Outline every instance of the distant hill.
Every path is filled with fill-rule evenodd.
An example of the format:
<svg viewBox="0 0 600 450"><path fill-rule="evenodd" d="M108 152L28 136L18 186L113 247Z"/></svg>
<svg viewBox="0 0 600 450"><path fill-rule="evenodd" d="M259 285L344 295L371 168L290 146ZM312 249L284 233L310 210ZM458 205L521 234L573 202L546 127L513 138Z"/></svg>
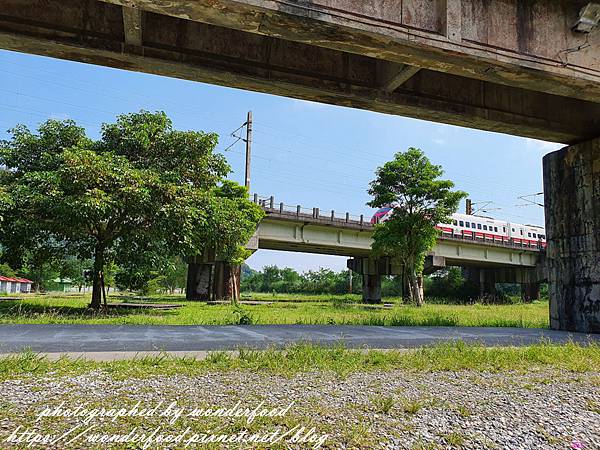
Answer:
<svg viewBox="0 0 600 450"><path fill-rule="evenodd" d="M243 263L241 269L241 279L243 279L251 275L257 272L251 268L245 263Z"/></svg>

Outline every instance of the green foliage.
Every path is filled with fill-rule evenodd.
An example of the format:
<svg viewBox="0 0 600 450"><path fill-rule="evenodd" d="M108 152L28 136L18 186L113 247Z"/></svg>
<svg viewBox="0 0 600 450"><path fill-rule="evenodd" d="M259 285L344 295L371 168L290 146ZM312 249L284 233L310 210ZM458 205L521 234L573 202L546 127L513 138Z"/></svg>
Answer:
<svg viewBox="0 0 600 450"><path fill-rule="evenodd" d="M238 305L234 305L232 314L234 318L234 324L239 325L250 325L254 323L254 320L251 313Z"/></svg>
<svg viewBox="0 0 600 450"><path fill-rule="evenodd" d="M3 276L10 277L14 277L17 275L15 271L9 265L5 263L1 263L0 266L0 275Z"/></svg>
<svg viewBox="0 0 600 450"><path fill-rule="evenodd" d="M343 271L336 273L329 269L320 269L316 271L310 271L301 274L290 268L285 268L281 269L276 266L265 266L262 271L256 271L242 278L241 285L241 290L248 292L298 293L317 294L344 294L348 293L348 271ZM353 292L358 293L361 288L361 280L359 275L353 273Z"/></svg>
<svg viewBox="0 0 600 450"><path fill-rule="evenodd" d="M439 179L443 174L441 167L431 163L420 149L410 148L405 152L398 152L392 161L386 163L376 171L376 178L370 185L369 193L374 199L368 203L372 207L392 206L393 210L389 220L377 225L373 234L373 249L376 254L399 258L405 268L411 288L411 297L420 305L422 301L417 283L417 277L422 273L425 256L435 245L438 234L436 227L437 223L447 223L451 215L457 210L460 200L467 195L461 191L452 191L453 182Z"/></svg>
<svg viewBox="0 0 600 450"><path fill-rule="evenodd" d="M163 267L172 256L198 254L209 248L217 248L225 259L238 263L246 254L245 245L263 214L261 209L248 200L246 189L223 178L231 171L223 156L213 152L217 142L217 134L191 131L175 131L166 114L143 112L119 116L116 123L103 125L101 140L93 141L85 136L84 130L71 121L50 120L40 126L36 135L22 125L12 129L13 139L0 143L0 163L10 169L1 177L1 185L11 200L3 205L0 239L10 254L17 255L23 262L28 258L39 266L68 254L76 255L81 260L92 259L94 276L92 306L100 307L100 277L109 261L117 261L122 270L130 272L130 277L141 285L149 281L148 275L152 268Z"/></svg>
<svg viewBox="0 0 600 450"><path fill-rule="evenodd" d="M425 291L428 296L450 299L464 303L475 300L479 297L479 286L471 282L464 277L459 267L450 267L444 270L441 270L430 276L425 279Z"/></svg>

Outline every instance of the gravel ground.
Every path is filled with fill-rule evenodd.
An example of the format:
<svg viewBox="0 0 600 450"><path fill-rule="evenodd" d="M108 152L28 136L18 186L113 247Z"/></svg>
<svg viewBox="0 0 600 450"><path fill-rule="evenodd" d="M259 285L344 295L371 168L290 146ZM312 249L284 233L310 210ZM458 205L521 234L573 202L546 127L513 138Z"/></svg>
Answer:
<svg viewBox="0 0 600 450"><path fill-rule="evenodd" d="M174 401L187 412L190 408L211 406L232 407L239 399L241 406L253 409L263 400L265 408L282 407L295 402L282 418L259 418L250 424L243 418L186 417L185 413L172 424L155 414L145 418L94 419L95 431L126 434L136 426L149 431L160 425L163 432L177 435L189 427L196 433L213 431L234 434L245 428L254 433L272 431L279 426L286 431L296 426L305 426L305 436L310 428L316 428L310 436L326 438L321 448L410 449L418 448L517 449L562 449L569 448L600 449L600 373L573 374L550 371L527 373L483 373L475 372L413 373L397 372L354 373L345 378L323 373L305 373L288 378L248 372L221 372L192 377L181 375L141 379L115 380L105 373L94 373L73 377L10 380L0 383L0 448L24 448L25 444L6 441L18 424L42 434L63 432L82 420L73 418L43 418L36 422L36 416L46 407L59 405L63 400L71 408L89 402L85 407L128 408L140 400L145 408L165 402L156 412L164 411L167 403ZM89 444L85 435L68 446L65 441L32 448L140 448L135 446ZM313 448L315 443L280 442L275 445L264 445L260 448ZM147 448L184 448L180 445L152 445ZM256 448L251 445L234 444L230 448ZM211 448L225 448L225 444L213 444ZM207 448L199 445L188 448Z"/></svg>

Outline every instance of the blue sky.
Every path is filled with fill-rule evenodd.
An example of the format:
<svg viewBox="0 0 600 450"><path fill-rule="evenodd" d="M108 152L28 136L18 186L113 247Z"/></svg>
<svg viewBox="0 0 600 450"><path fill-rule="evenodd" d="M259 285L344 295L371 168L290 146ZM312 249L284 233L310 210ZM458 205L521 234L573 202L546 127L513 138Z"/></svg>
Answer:
<svg viewBox="0 0 600 450"><path fill-rule="evenodd" d="M289 204L368 215L373 211L364 204L369 200L366 190L376 168L400 151L412 146L422 148L433 162L442 166L458 188L467 191L474 202L492 201L488 215L516 222L544 225L543 208L536 206L522 206L525 202L517 197L543 191L541 157L561 145L400 117L291 99L193 82L4 51L0 51L0 139L9 137L5 131L20 122L32 127L49 118L71 118L87 129L90 136L98 138L99 124L112 121L117 114L145 109L165 111L172 119L176 128L218 132L221 138L218 148L223 150L236 140L229 135L244 122L248 110L252 110L254 117L254 135L251 191ZM340 270L345 267L345 258L260 250L247 261L256 270L267 264L292 267L302 271L324 267ZM244 143L239 142L225 153L233 169L232 179L243 183Z"/></svg>

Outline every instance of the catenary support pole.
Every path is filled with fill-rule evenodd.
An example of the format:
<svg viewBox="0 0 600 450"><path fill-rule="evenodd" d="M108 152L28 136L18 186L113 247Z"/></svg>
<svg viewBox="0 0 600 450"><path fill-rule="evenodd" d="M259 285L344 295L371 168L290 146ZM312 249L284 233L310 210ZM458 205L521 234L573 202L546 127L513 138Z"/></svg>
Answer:
<svg viewBox="0 0 600 450"><path fill-rule="evenodd" d="M250 174L251 162L251 156L252 134L253 120L252 111L248 112L246 127L246 146L245 177L245 187L250 189L250 180L251 172Z"/></svg>

